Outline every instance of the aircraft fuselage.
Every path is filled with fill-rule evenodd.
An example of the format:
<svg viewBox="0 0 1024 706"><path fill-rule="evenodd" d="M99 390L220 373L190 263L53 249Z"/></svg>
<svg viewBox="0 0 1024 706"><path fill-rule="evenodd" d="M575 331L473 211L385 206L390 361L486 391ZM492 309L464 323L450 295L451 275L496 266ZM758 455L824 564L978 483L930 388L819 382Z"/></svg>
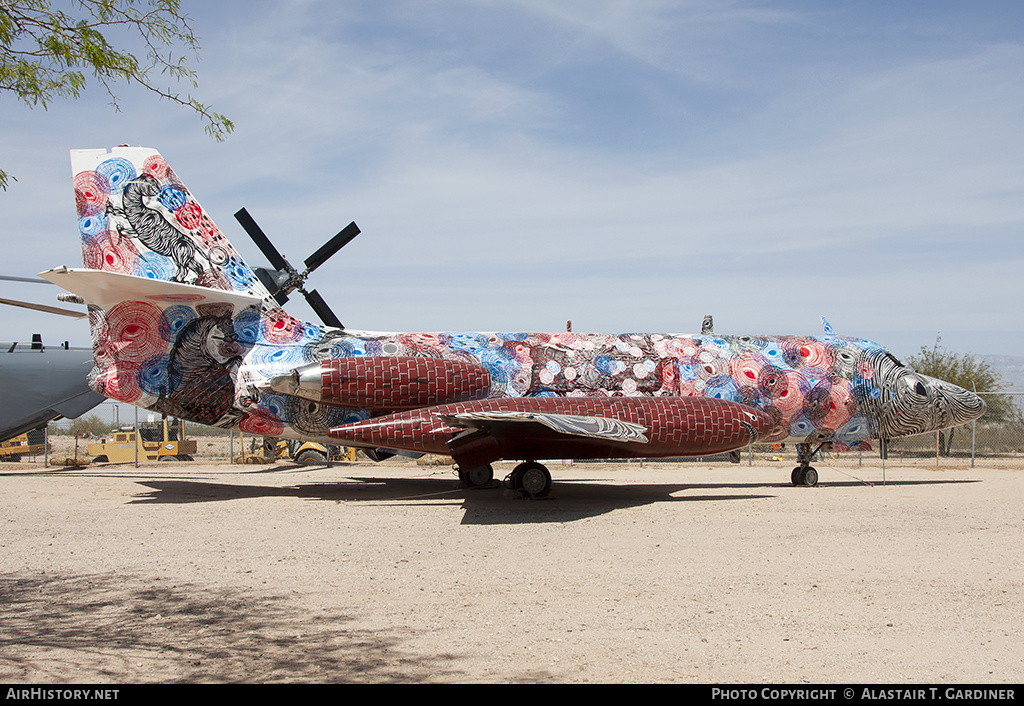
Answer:
<svg viewBox="0 0 1024 706"><path fill-rule="evenodd" d="M652 334L519 333L469 333L370 334L330 332L303 344L300 335L289 349L288 357L256 344L243 369L254 379L270 379L271 392L264 400L303 430L303 415L284 408L272 392L294 394L347 411L336 413L349 422L397 410L487 398L555 397L702 397L734 401L762 411L773 418L772 429L760 440L805 443L833 442L840 448L856 448L874 438L894 438L954 426L975 418L984 403L971 392L917 373L897 361L883 347L866 340L834 336L800 337ZM417 372L415 362L424 359L445 367ZM373 406L359 393L373 390Z"/></svg>

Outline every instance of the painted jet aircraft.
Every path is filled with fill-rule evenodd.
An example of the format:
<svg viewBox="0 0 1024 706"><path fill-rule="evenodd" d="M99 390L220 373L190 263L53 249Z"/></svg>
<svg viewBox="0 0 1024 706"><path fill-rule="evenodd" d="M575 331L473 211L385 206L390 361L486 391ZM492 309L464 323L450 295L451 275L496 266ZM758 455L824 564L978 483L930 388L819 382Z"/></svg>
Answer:
<svg viewBox="0 0 1024 706"><path fill-rule="evenodd" d="M72 151L75 194L85 269L57 268L41 274L88 302L95 360L89 385L108 397L197 422L259 434L359 446L374 454L402 452L451 454L468 485L490 485L495 460L523 460L508 477L526 495L547 495L552 478L538 459L697 456L739 449L756 440L797 443L800 463L791 474L794 485L815 485L818 473L809 465L813 446L828 443L839 449L868 448L872 439L889 439L959 425L982 416L985 402L967 390L915 373L874 342L840 337L607 334L501 332L378 333L345 329L316 293L302 289L308 274L359 232L353 223L307 260L301 274L280 256L244 210L235 215L272 262L273 269L250 269L159 153L147 148ZM307 296L325 325L294 319L281 306L295 288Z"/></svg>

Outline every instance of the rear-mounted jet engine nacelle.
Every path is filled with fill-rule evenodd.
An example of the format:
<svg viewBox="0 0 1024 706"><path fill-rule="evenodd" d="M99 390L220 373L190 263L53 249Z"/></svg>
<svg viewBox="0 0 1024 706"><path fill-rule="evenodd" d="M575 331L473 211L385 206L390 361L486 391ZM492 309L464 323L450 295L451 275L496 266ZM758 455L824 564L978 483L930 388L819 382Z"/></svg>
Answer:
<svg viewBox="0 0 1024 706"><path fill-rule="evenodd" d="M288 374L272 378L270 388L281 393L298 396L328 405L379 412L403 410L486 398L492 383L487 369L480 365L459 360L416 357L366 357L337 358L297 368Z"/></svg>

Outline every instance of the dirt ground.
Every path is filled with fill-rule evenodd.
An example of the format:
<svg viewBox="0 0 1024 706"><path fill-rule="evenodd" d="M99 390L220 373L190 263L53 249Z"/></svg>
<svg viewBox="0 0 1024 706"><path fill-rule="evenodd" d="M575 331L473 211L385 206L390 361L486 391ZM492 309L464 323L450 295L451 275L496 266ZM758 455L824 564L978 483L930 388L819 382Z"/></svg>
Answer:
<svg viewBox="0 0 1024 706"><path fill-rule="evenodd" d="M343 682L1019 683L1024 680L1024 562L1024 471L982 467L951 470L887 465L885 486L878 465L840 469L817 463L822 485L813 489L789 485L790 464L551 464L557 498L532 501L513 498L505 489L459 489L449 469L411 463L242 466L223 463L98 464L76 469L46 467L40 462L0 464L0 683Z"/></svg>

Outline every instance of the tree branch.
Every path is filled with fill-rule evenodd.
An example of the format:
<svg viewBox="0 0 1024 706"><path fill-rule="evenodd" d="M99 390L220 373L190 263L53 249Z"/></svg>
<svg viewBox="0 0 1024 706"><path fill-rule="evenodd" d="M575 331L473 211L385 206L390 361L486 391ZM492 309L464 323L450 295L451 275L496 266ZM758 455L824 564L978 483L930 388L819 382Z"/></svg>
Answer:
<svg viewBox="0 0 1024 706"><path fill-rule="evenodd" d="M85 72L89 72L107 93L115 110L119 108L114 82L133 83L163 98L191 109L204 119L206 133L220 142L235 128L233 122L192 97L158 85L151 77L156 70L177 81L188 80L194 89L197 85L196 73L189 65L189 55L195 61L199 61L199 42L188 16L180 11L180 0L74 0L82 18L74 19L60 10L52 10L50 0L0 0L0 90L14 94L29 107L40 105L45 109L57 98L78 98L87 83ZM115 49L103 33L114 30L127 30L139 37L145 48L142 60L133 52ZM5 190L9 175L0 171L0 188ZM186 49L186 54L174 60L178 46Z"/></svg>

